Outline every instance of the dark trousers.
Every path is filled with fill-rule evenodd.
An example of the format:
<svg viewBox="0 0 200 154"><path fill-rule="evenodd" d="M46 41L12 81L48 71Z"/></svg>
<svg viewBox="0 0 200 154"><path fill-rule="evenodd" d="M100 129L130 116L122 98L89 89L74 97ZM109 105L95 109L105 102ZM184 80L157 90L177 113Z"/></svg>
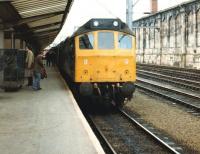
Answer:
<svg viewBox="0 0 200 154"><path fill-rule="evenodd" d="M33 82L33 78L32 77L28 77L28 86L32 86Z"/></svg>
<svg viewBox="0 0 200 154"><path fill-rule="evenodd" d="M47 60L46 63L47 66L51 66L51 61L49 60Z"/></svg>

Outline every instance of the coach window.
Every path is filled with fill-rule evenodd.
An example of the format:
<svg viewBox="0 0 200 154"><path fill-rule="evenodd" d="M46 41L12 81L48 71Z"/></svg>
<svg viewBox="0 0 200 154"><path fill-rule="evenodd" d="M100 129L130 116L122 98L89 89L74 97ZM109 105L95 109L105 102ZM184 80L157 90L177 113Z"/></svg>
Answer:
<svg viewBox="0 0 200 154"><path fill-rule="evenodd" d="M94 47L94 35L91 33L87 34L83 34L83 35L79 37L79 48L82 49L93 49Z"/></svg>
<svg viewBox="0 0 200 154"><path fill-rule="evenodd" d="M113 32L99 32L98 35L98 48L101 49L114 49L114 36Z"/></svg>
<svg viewBox="0 0 200 154"><path fill-rule="evenodd" d="M124 34L120 33L118 36L118 48L123 49L131 49L132 47L132 37L129 35Z"/></svg>

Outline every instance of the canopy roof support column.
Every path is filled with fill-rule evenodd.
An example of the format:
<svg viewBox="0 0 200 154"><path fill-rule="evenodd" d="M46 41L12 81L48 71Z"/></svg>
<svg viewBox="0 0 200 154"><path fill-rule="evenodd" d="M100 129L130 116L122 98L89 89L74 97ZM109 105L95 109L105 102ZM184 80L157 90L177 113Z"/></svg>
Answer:
<svg viewBox="0 0 200 154"><path fill-rule="evenodd" d="M0 30L0 47L1 49L4 48L4 31L2 30Z"/></svg>

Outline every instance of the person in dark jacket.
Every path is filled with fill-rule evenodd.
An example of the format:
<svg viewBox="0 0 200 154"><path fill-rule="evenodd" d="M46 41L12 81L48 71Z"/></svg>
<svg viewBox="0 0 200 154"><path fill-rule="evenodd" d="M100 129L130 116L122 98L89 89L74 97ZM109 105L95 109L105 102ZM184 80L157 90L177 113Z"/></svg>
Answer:
<svg viewBox="0 0 200 154"><path fill-rule="evenodd" d="M50 67L51 65L51 60L50 53L48 51L45 56L46 58L46 66Z"/></svg>
<svg viewBox="0 0 200 154"><path fill-rule="evenodd" d="M35 60L33 72L33 87L32 85L33 90L41 90L40 84L41 76L41 70L45 68L44 67L42 60L43 57L42 52L39 52L37 56L36 55Z"/></svg>
<svg viewBox="0 0 200 154"><path fill-rule="evenodd" d="M53 50L52 55L52 66L55 66L56 64L56 54Z"/></svg>

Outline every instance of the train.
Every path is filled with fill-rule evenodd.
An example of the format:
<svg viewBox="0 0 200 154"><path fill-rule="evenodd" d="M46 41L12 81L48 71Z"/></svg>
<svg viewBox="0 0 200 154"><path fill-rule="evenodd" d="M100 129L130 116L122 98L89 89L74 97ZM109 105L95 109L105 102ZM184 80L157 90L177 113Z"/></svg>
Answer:
<svg viewBox="0 0 200 154"><path fill-rule="evenodd" d="M91 99L95 102L100 103L110 103L114 104L119 107L121 107L132 98L135 90L136 72L136 58L135 51L136 49L135 36L125 23L118 19L109 19L95 18L90 20L76 30L71 37L68 37L56 47L52 48L52 50L56 50L57 59L58 63L58 67L64 77L70 79L77 92L80 97L85 98Z"/></svg>

